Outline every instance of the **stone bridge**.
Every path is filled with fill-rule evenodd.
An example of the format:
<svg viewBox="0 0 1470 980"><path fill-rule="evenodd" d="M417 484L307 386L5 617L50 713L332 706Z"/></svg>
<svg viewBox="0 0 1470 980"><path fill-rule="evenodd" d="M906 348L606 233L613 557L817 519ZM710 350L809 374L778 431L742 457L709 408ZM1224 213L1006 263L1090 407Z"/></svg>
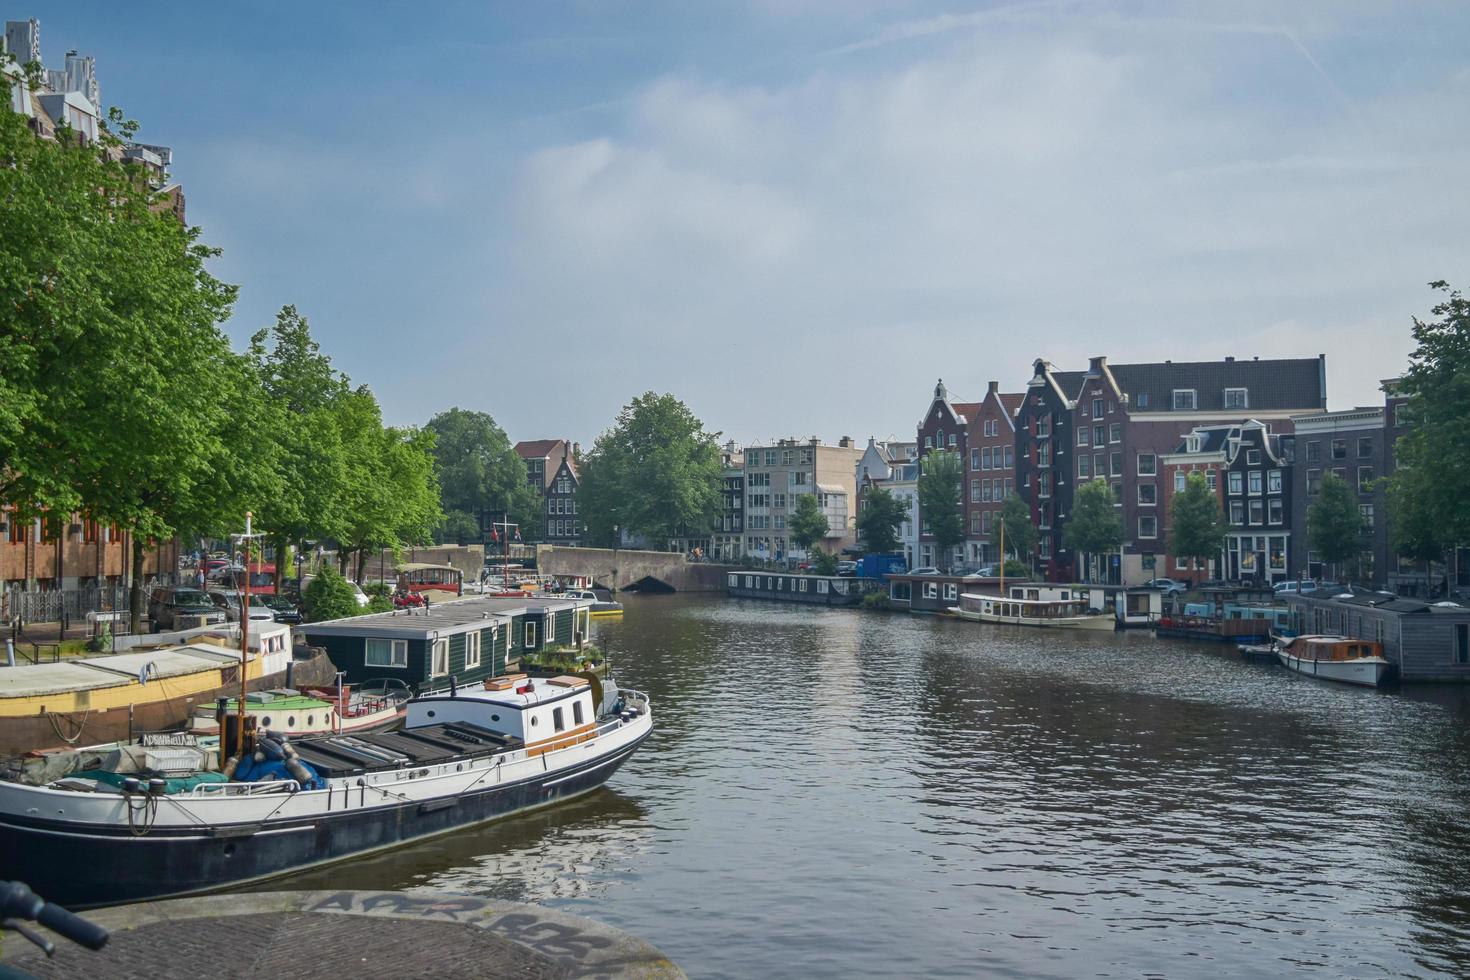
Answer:
<svg viewBox="0 0 1470 980"><path fill-rule="evenodd" d="M736 567L698 562L689 562L684 554L678 553L624 549L607 549L538 545L536 551L537 571L542 574L589 577L597 586L614 590L699 592L725 591L725 570Z"/></svg>

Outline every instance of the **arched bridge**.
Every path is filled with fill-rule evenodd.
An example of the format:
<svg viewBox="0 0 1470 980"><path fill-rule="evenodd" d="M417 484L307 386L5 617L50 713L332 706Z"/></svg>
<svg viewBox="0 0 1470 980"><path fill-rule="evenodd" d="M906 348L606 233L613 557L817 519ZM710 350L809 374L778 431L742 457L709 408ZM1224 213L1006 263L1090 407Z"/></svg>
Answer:
<svg viewBox="0 0 1470 980"><path fill-rule="evenodd" d="M723 591L725 587L724 573L730 566L688 561L685 555L678 553L624 549L608 549L538 545L536 551L537 569L540 574L588 577L601 587L619 590L698 592L703 591Z"/></svg>

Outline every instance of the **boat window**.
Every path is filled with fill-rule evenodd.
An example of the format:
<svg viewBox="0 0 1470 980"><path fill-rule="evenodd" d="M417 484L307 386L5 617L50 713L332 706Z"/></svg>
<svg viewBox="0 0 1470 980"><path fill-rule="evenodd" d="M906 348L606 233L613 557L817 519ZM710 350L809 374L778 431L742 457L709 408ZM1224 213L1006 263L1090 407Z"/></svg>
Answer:
<svg viewBox="0 0 1470 980"><path fill-rule="evenodd" d="M581 700L578 700L573 703L573 720L575 724L580 726L583 722L583 713Z"/></svg>
<svg viewBox="0 0 1470 980"><path fill-rule="evenodd" d="M539 717L533 712L530 717L530 723L532 727L536 727L539 723Z"/></svg>
<svg viewBox="0 0 1470 980"><path fill-rule="evenodd" d="M293 716L289 716L286 724L288 728L294 728L296 724L296 718Z"/></svg>
<svg viewBox="0 0 1470 980"><path fill-rule="evenodd" d="M441 676L449 673L449 660L448 643L447 639L434 641L431 650L431 676Z"/></svg>
<svg viewBox="0 0 1470 980"><path fill-rule="evenodd" d="M817 592L820 594L826 594L829 590L829 583L825 580L817 580Z"/></svg>
<svg viewBox="0 0 1470 980"><path fill-rule="evenodd" d="M565 730L564 713L562 707L555 707L552 712L554 729L559 732Z"/></svg>
<svg viewBox="0 0 1470 980"><path fill-rule="evenodd" d="M407 640L390 640L369 638L365 642L364 666L403 668L407 668Z"/></svg>
<svg viewBox="0 0 1470 980"><path fill-rule="evenodd" d="M260 719L260 726L263 728L269 728L271 723L271 719L268 715Z"/></svg>
<svg viewBox="0 0 1470 980"><path fill-rule="evenodd" d="M525 647L529 648L535 646L536 642L536 624L533 622L527 622L524 626L523 642Z"/></svg>

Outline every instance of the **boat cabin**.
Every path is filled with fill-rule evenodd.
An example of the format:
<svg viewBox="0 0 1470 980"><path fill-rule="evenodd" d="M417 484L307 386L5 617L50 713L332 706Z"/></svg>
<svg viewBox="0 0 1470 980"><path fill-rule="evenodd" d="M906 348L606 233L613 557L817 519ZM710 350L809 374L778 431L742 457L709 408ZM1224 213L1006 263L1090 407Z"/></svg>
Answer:
<svg viewBox="0 0 1470 980"><path fill-rule="evenodd" d="M1119 625L1124 628L1147 627L1153 625L1163 615L1163 591L1157 588L1130 587L1117 590L1114 594L1114 613Z"/></svg>
<svg viewBox="0 0 1470 980"><path fill-rule="evenodd" d="M432 598L458 597L463 594L462 572L454 566L423 563L407 563L398 566L396 584L399 590L417 593L430 593Z"/></svg>
<svg viewBox="0 0 1470 980"><path fill-rule="evenodd" d="M1294 657L1323 661L1341 661L1383 656L1382 643L1332 635L1308 635L1294 638L1286 643L1285 647Z"/></svg>
<svg viewBox="0 0 1470 980"><path fill-rule="evenodd" d="M421 697L409 703L404 728L410 730L435 725L469 724L521 741L533 754L563 747L591 738L596 724L596 707L590 682L582 676L532 677L518 673L487 680L483 686Z"/></svg>
<svg viewBox="0 0 1470 980"><path fill-rule="evenodd" d="M325 648L332 661L352 685L389 678L401 681L418 692L477 682L500 675L526 655L549 649L579 646L589 636L591 600L561 596L518 597L474 596L457 600L432 603L428 608L412 608L303 625L300 629L312 645Z"/></svg>

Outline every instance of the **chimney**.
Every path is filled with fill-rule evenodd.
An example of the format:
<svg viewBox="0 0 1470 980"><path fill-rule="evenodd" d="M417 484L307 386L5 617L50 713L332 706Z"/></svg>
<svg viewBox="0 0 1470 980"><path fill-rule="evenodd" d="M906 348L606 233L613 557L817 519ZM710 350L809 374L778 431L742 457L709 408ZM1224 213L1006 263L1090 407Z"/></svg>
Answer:
<svg viewBox="0 0 1470 980"><path fill-rule="evenodd" d="M1233 363L1235 359L1233 356L1226 356L1223 360L1227 363Z"/></svg>
<svg viewBox="0 0 1470 980"><path fill-rule="evenodd" d="M854 448L854 440L849 436L842 436L839 441L839 448L849 449Z"/></svg>
<svg viewBox="0 0 1470 980"><path fill-rule="evenodd" d="M994 395L998 394L998 381L992 380L988 384L988 394Z"/></svg>

